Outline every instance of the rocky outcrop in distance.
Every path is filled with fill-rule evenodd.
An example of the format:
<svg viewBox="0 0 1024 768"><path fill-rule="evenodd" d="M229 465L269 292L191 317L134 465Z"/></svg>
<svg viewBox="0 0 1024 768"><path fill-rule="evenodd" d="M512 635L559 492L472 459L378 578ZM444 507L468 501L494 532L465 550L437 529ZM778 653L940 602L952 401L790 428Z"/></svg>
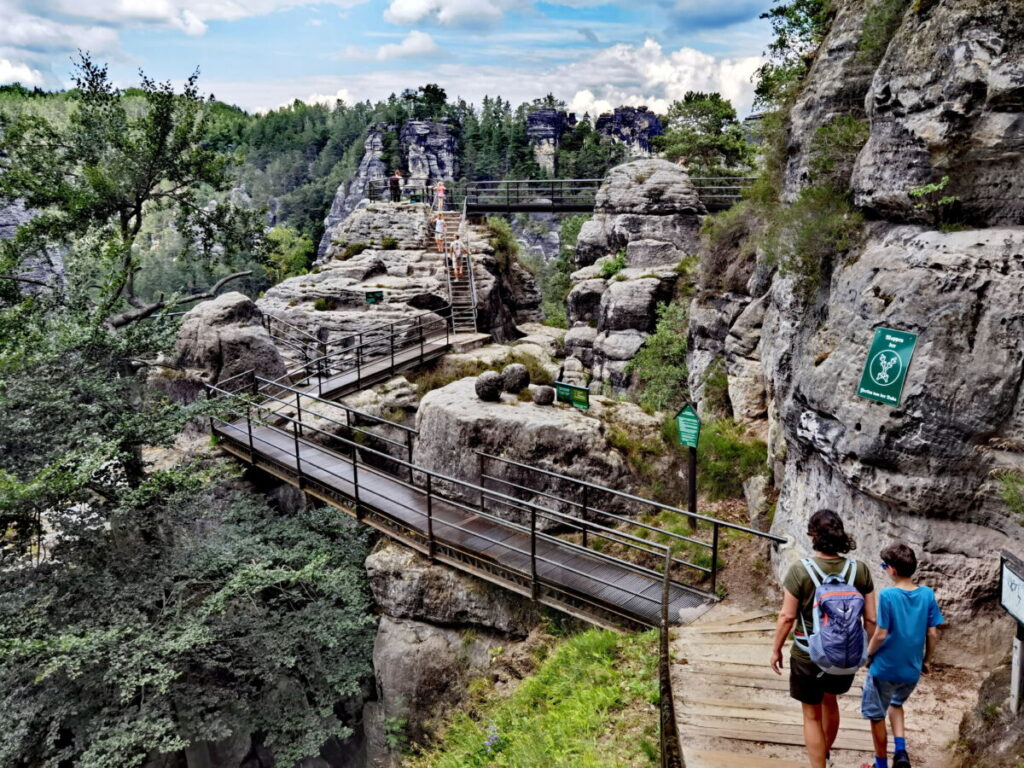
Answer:
<svg viewBox="0 0 1024 768"><path fill-rule="evenodd" d="M558 147L562 137L566 132L572 129L576 122L575 114L552 108L542 108L527 115L526 133L533 148L534 158L539 167L549 175L553 177L556 171L555 160Z"/></svg>
<svg viewBox="0 0 1024 768"><path fill-rule="evenodd" d="M31 295L45 289L40 283L47 285L62 284L64 280L64 265L62 253L52 248L37 256L28 258L19 265L18 275L34 282L19 283L19 288L22 294ZM21 201L14 201L0 207L0 242L12 239L19 227L31 221L34 215L32 211L28 210Z"/></svg>
<svg viewBox="0 0 1024 768"><path fill-rule="evenodd" d="M613 112L600 115L595 122L595 131L617 143L625 144L631 157L646 157L651 155L651 139L664 133L659 118L645 106L638 107L616 107Z"/></svg>
<svg viewBox="0 0 1024 768"><path fill-rule="evenodd" d="M458 177L457 139L455 126L446 121L410 120L402 125L398 138L399 149L403 162L404 183L428 187L439 180L448 180ZM338 229L366 198L370 182L384 179L395 169L385 167L385 136L399 132L399 127L393 124L379 123L369 127L366 133L362 158L353 177L339 186L324 222L325 230L318 247L317 260L324 260L332 243L338 239Z"/></svg>

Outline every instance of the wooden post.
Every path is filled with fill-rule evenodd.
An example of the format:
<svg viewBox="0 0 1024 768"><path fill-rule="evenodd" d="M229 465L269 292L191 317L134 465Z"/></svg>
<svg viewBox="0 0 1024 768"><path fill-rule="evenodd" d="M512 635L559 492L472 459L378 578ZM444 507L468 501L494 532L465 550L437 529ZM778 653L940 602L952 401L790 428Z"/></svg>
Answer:
<svg viewBox="0 0 1024 768"><path fill-rule="evenodd" d="M695 516L697 513L697 453L696 448L690 446L688 460L688 510L692 515L689 519L690 530L696 530L697 526L697 521Z"/></svg>
<svg viewBox="0 0 1024 768"><path fill-rule="evenodd" d="M1020 710L1021 700L1024 695L1024 623L1018 622L1016 636L1013 643L1011 681L1010 704L1011 713L1018 714Z"/></svg>

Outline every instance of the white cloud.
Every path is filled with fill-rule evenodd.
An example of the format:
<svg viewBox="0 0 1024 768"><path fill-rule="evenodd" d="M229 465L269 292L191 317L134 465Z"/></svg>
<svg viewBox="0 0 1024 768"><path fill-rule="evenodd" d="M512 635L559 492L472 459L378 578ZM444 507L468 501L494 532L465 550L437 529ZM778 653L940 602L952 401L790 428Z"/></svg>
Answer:
<svg viewBox="0 0 1024 768"><path fill-rule="evenodd" d="M325 22L321 19L314 18L310 19L306 22L306 25L316 27L321 27Z"/></svg>
<svg viewBox="0 0 1024 768"><path fill-rule="evenodd" d="M426 21L434 21L446 26L492 26L501 21L507 11L519 8L529 7L527 0L392 0L384 14L385 21L400 25L411 25Z"/></svg>
<svg viewBox="0 0 1024 768"><path fill-rule="evenodd" d="M437 52L439 48L434 40L429 34L414 29L398 44L386 44L380 47L375 58L382 61L391 59L424 57Z"/></svg>
<svg viewBox="0 0 1024 768"><path fill-rule="evenodd" d="M308 104L313 105L320 104L328 106L333 106L337 100L349 105L353 104L353 100L350 92L344 88L339 88L333 95L316 93L310 95L302 100ZM280 106L287 106L292 102L286 102Z"/></svg>
<svg viewBox="0 0 1024 768"><path fill-rule="evenodd" d="M25 86L42 86L44 82L44 77L42 73L24 64L15 63L5 58L0 58L0 84L7 84L20 83Z"/></svg>

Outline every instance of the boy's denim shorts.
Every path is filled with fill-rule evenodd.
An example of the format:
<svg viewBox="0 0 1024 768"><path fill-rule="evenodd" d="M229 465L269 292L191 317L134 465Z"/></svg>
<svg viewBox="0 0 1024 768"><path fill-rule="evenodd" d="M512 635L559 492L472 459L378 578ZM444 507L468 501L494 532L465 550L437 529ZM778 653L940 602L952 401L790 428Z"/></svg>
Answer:
<svg viewBox="0 0 1024 768"><path fill-rule="evenodd" d="M868 674L864 682L861 709L862 717L872 720L884 720L890 706L902 706L914 690L918 683L896 683L874 678L872 675Z"/></svg>

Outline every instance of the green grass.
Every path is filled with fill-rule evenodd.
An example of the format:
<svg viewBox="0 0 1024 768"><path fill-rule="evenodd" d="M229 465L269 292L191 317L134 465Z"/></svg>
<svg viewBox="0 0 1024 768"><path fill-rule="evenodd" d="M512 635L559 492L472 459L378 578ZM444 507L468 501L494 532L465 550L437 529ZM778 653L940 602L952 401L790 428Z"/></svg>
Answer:
<svg viewBox="0 0 1024 768"><path fill-rule="evenodd" d="M352 243L346 245L341 252L336 255L335 260L344 261L357 255L368 249L370 245L366 243Z"/></svg>
<svg viewBox="0 0 1024 768"><path fill-rule="evenodd" d="M549 385L553 382L552 377L539 361L531 355L520 351L513 347L504 357L490 364L477 360L462 360L445 357L428 367L411 374L407 374L407 378L416 386L418 396L422 397L429 392L466 377L477 376L488 370L500 371L506 366L512 363L520 363L526 366L532 384Z"/></svg>
<svg viewBox="0 0 1024 768"><path fill-rule="evenodd" d="M541 664L508 698L489 697L473 708L458 712L433 745L402 762L405 768L471 768L475 766L501 766L505 768L617 768L624 766L657 766L657 668L657 632L623 635L605 630L592 629L566 639Z"/></svg>
<svg viewBox="0 0 1024 768"><path fill-rule="evenodd" d="M712 500L743 497L742 482L751 477L766 472L767 460L767 447L765 442L747 437L743 428L730 419L717 419L704 424L701 430L698 454L698 489Z"/></svg>
<svg viewBox="0 0 1024 768"><path fill-rule="evenodd" d="M866 14L858 46L857 59L862 63L873 66L877 65L882 59L888 46L899 27L905 12L909 4L909 0L876 0Z"/></svg>
<svg viewBox="0 0 1024 768"><path fill-rule="evenodd" d="M678 302L659 306L657 310L658 319L655 331L646 341L637 354L627 365L627 372L636 377L638 384L637 402L647 411L672 409L676 410L688 400L686 355L687 349L686 336L688 325L688 307L686 303Z"/></svg>
<svg viewBox="0 0 1024 768"><path fill-rule="evenodd" d="M1000 488L1000 496L1007 508L1019 519L1024 520L1024 475L1013 471L1005 471L998 475L998 480Z"/></svg>

